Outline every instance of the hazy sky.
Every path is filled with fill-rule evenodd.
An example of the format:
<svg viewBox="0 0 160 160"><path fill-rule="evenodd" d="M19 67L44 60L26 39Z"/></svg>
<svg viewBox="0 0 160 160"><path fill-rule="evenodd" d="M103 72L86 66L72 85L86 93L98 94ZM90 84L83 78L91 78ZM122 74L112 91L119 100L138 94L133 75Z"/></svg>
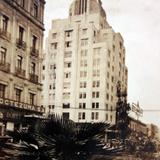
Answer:
<svg viewBox="0 0 160 160"><path fill-rule="evenodd" d="M140 105L144 110L149 109L160 109L160 0L106 0L102 0L103 6L106 12L108 21L115 31L116 32L120 32L123 36L126 49L126 63L128 67L129 78L128 85L128 99L130 103L139 101ZM45 19L45 26L46 30L45 35L47 37L48 31L51 27L51 20L59 18L67 18L68 14L69 6L73 0L57 0L59 1L51 0L46 0ZM143 121L147 122L151 122L155 123L160 126L160 112L148 112L144 111Z"/></svg>

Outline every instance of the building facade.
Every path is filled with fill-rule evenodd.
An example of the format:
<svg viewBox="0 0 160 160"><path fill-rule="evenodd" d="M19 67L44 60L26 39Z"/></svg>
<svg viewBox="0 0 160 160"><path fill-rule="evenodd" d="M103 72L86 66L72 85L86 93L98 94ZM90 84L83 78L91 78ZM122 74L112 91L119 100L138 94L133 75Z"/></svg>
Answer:
<svg viewBox="0 0 160 160"><path fill-rule="evenodd" d="M127 90L127 81L128 73L127 68L125 65L125 48L123 44L123 39L120 33L116 33L108 23L105 11L102 7L102 4L100 0L74 0L70 7L68 19L58 19L52 21L52 28L50 29L46 44L46 51L42 79L43 77L44 86L42 99L42 103L45 107L47 113L55 113L61 115L65 118L68 118L76 122L94 122L105 121L114 124L116 119L115 115L116 115L115 109L117 100L116 93L116 85L119 80L121 83L121 87L123 90Z"/></svg>
<svg viewBox="0 0 160 160"><path fill-rule="evenodd" d="M148 131L147 124L144 123L139 120L137 120L131 117L129 117L129 123L130 121L129 126L130 130L131 128L132 134L134 132L145 135L146 136L148 136Z"/></svg>
<svg viewBox="0 0 160 160"><path fill-rule="evenodd" d="M0 120L3 125L5 125L6 129L12 129L19 127L20 123L25 115L31 114L42 115L44 109L40 105L41 92L42 88L41 81L42 54L43 40L43 33L44 29L43 20L45 0L0 0L0 113L1 115Z"/></svg>
<svg viewBox="0 0 160 160"><path fill-rule="evenodd" d="M153 124L149 124L147 125L148 129L148 137L151 137L149 138L160 140L160 135L159 137L160 133L159 135L159 130L158 126L157 126Z"/></svg>

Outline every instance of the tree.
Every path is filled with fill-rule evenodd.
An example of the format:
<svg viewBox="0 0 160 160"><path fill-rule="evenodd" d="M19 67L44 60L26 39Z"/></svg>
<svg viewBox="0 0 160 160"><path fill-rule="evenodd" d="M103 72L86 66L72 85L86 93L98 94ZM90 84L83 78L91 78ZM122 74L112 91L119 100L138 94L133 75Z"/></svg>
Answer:
<svg viewBox="0 0 160 160"><path fill-rule="evenodd" d="M4 151L8 157L12 157L12 159L19 160L27 160L25 159L35 160L87 160L89 157L97 152L103 151L103 146L100 137L105 131L109 124L103 123L91 123L77 124L72 121L68 120L64 120L63 118L56 116L52 115L48 119L44 120L40 120L30 127L27 132L25 131L17 132L13 132L9 134L17 141L21 140L21 144L16 145L12 144L6 144ZM7 152L8 149L13 152Z"/></svg>
<svg viewBox="0 0 160 160"><path fill-rule="evenodd" d="M124 144L124 142L125 140L130 131L129 126L129 119L128 115L130 110L130 106L127 102L127 94L126 90L122 92L121 89L121 84L119 81L117 84L117 94L118 100L116 108L116 125L119 132L120 139L121 139Z"/></svg>

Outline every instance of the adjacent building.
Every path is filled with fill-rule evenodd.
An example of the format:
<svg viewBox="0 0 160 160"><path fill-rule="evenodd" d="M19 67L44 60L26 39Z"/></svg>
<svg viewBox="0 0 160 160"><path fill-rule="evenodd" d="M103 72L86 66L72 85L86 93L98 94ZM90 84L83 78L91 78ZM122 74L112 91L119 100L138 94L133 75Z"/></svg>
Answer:
<svg viewBox="0 0 160 160"><path fill-rule="evenodd" d="M44 25L43 22L44 8L45 0L0 0L0 116L1 126L5 126L5 128L12 130L19 127L23 119L24 115L31 115L29 114L41 115L45 111L40 105L41 92L42 88L41 81L42 54Z"/></svg>
<svg viewBox="0 0 160 160"><path fill-rule="evenodd" d="M52 26L49 32L46 44L46 53L44 56L43 73L42 77L44 85L42 99L42 103L46 109L46 113L55 113L61 115L65 118L68 118L76 122L94 122L105 121L114 124L116 119L116 111L115 111L117 99L116 90L117 83L120 82L121 86L121 90L127 90L127 84L128 72L125 63L125 49L123 39L120 33L116 33L108 23L105 11L103 9L101 0L74 0L69 9L69 15L67 19L57 19L52 21Z"/></svg>
<svg viewBox="0 0 160 160"><path fill-rule="evenodd" d="M148 129L148 137L152 138L150 139L160 140L159 131L159 130L158 126L157 126L153 124L149 124L147 125Z"/></svg>
<svg viewBox="0 0 160 160"><path fill-rule="evenodd" d="M130 130L131 129L133 135L134 133L141 134L147 136L148 136L148 131L147 124L144 123L139 120L135 119L131 117L129 117L129 123L130 121L129 126Z"/></svg>

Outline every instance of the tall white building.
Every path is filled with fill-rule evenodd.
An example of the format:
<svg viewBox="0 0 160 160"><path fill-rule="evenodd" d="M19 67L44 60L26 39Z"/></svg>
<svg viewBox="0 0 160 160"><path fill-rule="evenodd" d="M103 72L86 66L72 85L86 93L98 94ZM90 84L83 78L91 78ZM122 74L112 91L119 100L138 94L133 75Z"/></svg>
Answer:
<svg viewBox="0 0 160 160"><path fill-rule="evenodd" d="M45 59L43 69L43 80L44 84L42 100L43 105L46 107L46 113L54 113L59 114L76 122L92 122L107 121L114 124L116 115L115 109L117 100L116 93L116 86L118 81L120 81L123 89L127 89L127 69L125 65L125 49L123 45L123 39L120 33L115 33L111 26L108 24L106 14L102 6L102 2L99 0L74 0L70 7L68 19L58 19L52 21L52 27L49 32L47 40Z"/></svg>

